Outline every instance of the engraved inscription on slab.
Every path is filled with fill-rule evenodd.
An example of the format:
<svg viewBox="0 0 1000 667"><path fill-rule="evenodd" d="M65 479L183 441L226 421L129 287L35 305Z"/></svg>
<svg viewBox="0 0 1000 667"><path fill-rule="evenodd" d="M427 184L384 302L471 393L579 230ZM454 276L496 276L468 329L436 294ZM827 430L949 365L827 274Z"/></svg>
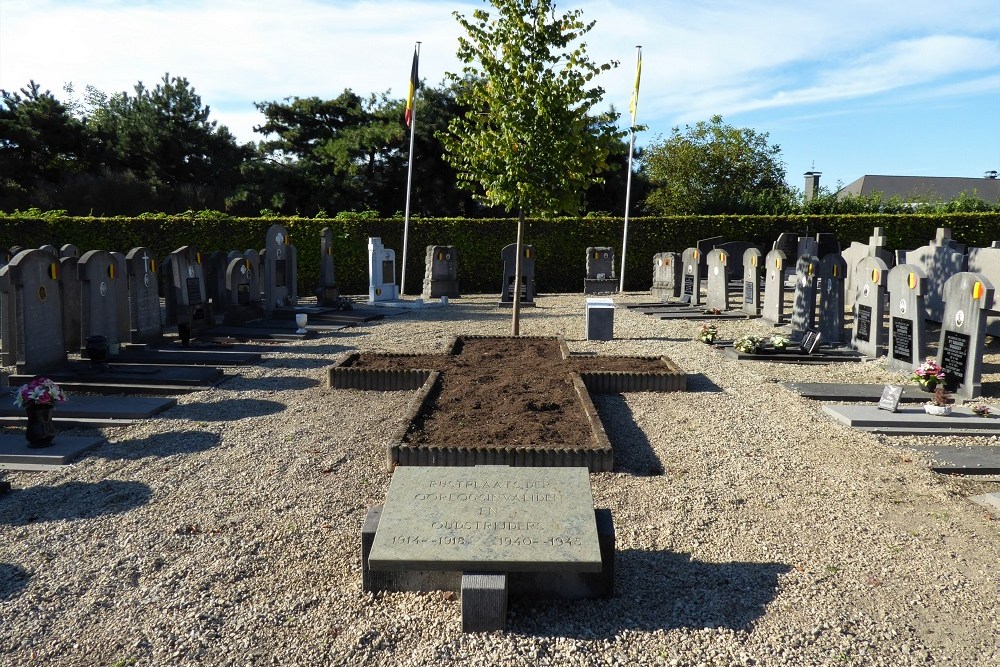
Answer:
<svg viewBox="0 0 1000 667"><path fill-rule="evenodd" d="M586 468L520 468L493 466L461 468L404 466L394 471L369 558L371 570L489 571L493 572L544 571L601 572L601 560L589 475Z"/></svg>
<svg viewBox="0 0 1000 667"><path fill-rule="evenodd" d="M970 336L952 331L945 331L941 353L942 357L941 365L949 380L959 384L965 380L966 369L969 353Z"/></svg>
<svg viewBox="0 0 1000 667"><path fill-rule="evenodd" d="M872 310L871 306L860 304L857 307L857 330L856 339L867 342L871 341Z"/></svg>
<svg viewBox="0 0 1000 667"><path fill-rule="evenodd" d="M915 363L913 351L913 321L908 319L896 317L892 319L893 339L893 344L891 352L893 358L905 362Z"/></svg>
<svg viewBox="0 0 1000 667"><path fill-rule="evenodd" d="M754 304L754 283L751 281L745 281L744 286L744 299L745 303L750 304Z"/></svg>
<svg viewBox="0 0 1000 667"><path fill-rule="evenodd" d="M878 409L885 410L892 412L896 412L899 404L903 389L903 386L885 385L880 401L878 405Z"/></svg>
<svg viewBox="0 0 1000 667"><path fill-rule="evenodd" d="M683 281L683 293L687 295L693 294L695 285L695 277L691 274L685 274Z"/></svg>

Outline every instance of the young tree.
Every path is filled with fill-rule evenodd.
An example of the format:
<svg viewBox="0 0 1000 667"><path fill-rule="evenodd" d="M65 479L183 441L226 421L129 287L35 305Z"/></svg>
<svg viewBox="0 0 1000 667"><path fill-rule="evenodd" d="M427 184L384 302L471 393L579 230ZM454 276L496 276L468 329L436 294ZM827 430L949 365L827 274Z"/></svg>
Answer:
<svg viewBox="0 0 1000 667"><path fill-rule="evenodd" d="M459 186L472 192L480 200L518 214L516 276L519 281L524 220L526 216L578 212L587 188L599 180L598 174L606 169L610 136L620 135L612 124L611 112L596 115L592 112L603 96L603 88L592 84L595 77L618 63L594 64L580 39L593 28L594 22L584 23L580 9L557 16L553 0L488 0L496 15L484 9L475 10L469 19L455 11L454 15L467 34L459 38L458 57L464 64L461 75L448 72L448 78L458 86L458 103L466 108L464 115L453 119L441 139L447 152L446 158L457 172ZM516 284L513 304L512 333L519 336L520 290Z"/></svg>
<svg viewBox="0 0 1000 667"><path fill-rule="evenodd" d="M768 214L788 210L793 195L785 183L785 173L779 145L769 145L767 132L762 134L748 128L737 128L724 123L721 116L716 115L708 122L701 121L694 126L686 126L683 132L675 126L669 138L655 143L646 150L642 158L642 164L651 189L646 199L646 208L661 214L708 214L749 213Z"/></svg>

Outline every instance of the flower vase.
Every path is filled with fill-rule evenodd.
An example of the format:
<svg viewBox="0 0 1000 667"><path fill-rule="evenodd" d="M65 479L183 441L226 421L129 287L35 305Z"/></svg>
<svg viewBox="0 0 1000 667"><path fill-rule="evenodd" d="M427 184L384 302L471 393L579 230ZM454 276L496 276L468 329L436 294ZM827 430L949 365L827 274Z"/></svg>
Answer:
<svg viewBox="0 0 1000 667"><path fill-rule="evenodd" d="M25 436L29 447L43 447L51 445L56 432L53 420L53 405L32 405L25 408L28 422Z"/></svg>
<svg viewBox="0 0 1000 667"><path fill-rule="evenodd" d="M945 405L941 406L928 403L924 405L925 412L930 415L941 416L947 416L951 414L952 409L952 405Z"/></svg>
<svg viewBox="0 0 1000 667"><path fill-rule="evenodd" d="M923 381L918 381L918 385L921 391L929 393L934 393L935 389L937 385L937 382Z"/></svg>

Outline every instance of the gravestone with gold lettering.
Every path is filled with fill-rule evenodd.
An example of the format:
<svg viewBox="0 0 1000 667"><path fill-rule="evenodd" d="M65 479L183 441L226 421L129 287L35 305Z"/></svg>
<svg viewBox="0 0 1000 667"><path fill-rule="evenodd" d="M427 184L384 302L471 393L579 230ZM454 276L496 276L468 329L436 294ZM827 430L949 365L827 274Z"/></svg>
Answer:
<svg viewBox="0 0 1000 667"><path fill-rule="evenodd" d="M986 326L985 310L994 310L995 291L993 285L981 274L969 272L960 272L951 276L944 286L944 308L937 359L946 375L946 388L965 398L975 398L981 394L982 361Z"/></svg>
<svg viewBox="0 0 1000 667"><path fill-rule="evenodd" d="M889 339L887 359L887 368L904 373L910 373L923 362L926 352L926 330L923 294L926 287L926 278L919 266L908 264L900 264L890 270L888 276L889 308Z"/></svg>
<svg viewBox="0 0 1000 667"><path fill-rule="evenodd" d="M856 289L851 346L867 357L877 357L884 352L887 342L887 334L885 324L885 298L888 269L883 261L875 257L865 257L857 265L855 272L855 281Z"/></svg>

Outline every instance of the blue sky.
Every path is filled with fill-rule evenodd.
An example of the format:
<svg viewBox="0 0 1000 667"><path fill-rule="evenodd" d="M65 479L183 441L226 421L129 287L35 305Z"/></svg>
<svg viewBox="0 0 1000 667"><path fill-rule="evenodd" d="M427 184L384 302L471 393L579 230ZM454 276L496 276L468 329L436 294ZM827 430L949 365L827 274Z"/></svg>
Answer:
<svg viewBox="0 0 1000 667"><path fill-rule="evenodd" d="M802 188L802 173L814 167L823 173L822 184L830 187L870 174L978 177L1000 166L1000 15L996 0L831 0L825 4L783 0L591 0L558 4L558 11L579 8L597 24L586 40L595 61L618 60L622 65L601 78L608 102L627 114L637 44L643 44L643 71L638 121L649 126L636 140L646 146L673 128L721 114L727 123L768 133L770 142L781 146L790 184ZM246 142L261 139L251 128L263 120L251 103L294 96L336 97L346 87L361 93L389 91L398 98L405 94L414 42L422 41L421 76L433 85L442 81L445 70L457 71L456 40L460 30L451 12L469 13L485 4L479 1L401 0L211 0L0 0L0 88L17 90L33 79L65 101L64 84L71 81L79 93L89 84L108 93L131 89L138 80L153 85L166 73L187 77L217 120Z"/></svg>

